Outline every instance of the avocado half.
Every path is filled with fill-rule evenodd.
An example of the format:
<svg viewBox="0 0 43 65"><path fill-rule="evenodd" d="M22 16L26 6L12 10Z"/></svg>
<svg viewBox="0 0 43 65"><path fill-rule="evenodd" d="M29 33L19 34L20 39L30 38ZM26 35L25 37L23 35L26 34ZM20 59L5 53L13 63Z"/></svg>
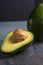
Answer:
<svg viewBox="0 0 43 65"><path fill-rule="evenodd" d="M35 36L35 40L37 40L43 42L43 3L40 3L37 5L36 6L31 13L29 17L28 15L27 27L27 29L31 31Z"/></svg>
<svg viewBox="0 0 43 65"><path fill-rule="evenodd" d="M1 51L4 53L7 53L18 52L18 48L20 50L22 50L20 49L28 44L30 44L30 42L32 42L34 38L33 32L32 34L30 31L24 31L28 36L28 38L23 41L16 43L11 43L9 40L9 39L13 33L13 31L10 32L6 35L4 39L1 47Z"/></svg>

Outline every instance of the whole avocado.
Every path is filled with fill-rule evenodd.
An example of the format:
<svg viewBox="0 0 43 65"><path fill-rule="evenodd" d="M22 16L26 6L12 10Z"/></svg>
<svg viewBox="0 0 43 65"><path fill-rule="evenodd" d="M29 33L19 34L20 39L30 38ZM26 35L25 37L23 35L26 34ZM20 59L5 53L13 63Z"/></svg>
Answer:
<svg viewBox="0 0 43 65"><path fill-rule="evenodd" d="M43 42L43 3L39 3L34 9L30 15L31 16L28 16L27 26L28 30L30 30L33 34L34 32L35 37L35 40L39 40L39 41Z"/></svg>

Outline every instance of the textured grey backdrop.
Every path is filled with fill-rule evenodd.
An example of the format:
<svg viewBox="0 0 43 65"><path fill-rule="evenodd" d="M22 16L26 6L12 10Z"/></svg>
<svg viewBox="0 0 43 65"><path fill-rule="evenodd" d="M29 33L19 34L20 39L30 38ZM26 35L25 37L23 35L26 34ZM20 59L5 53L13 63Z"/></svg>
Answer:
<svg viewBox="0 0 43 65"><path fill-rule="evenodd" d="M12 21L10 20L27 20L27 16L29 15L35 6L38 2L43 1L43 0L0 0L0 21L5 21L3 20L7 21L6 20Z"/></svg>
<svg viewBox="0 0 43 65"><path fill-rule="evenodd" d="M28 15L29 13L30 15L30 13L34 7L34 0L0 0L0 21L3 20L26 20Z"/></svg>

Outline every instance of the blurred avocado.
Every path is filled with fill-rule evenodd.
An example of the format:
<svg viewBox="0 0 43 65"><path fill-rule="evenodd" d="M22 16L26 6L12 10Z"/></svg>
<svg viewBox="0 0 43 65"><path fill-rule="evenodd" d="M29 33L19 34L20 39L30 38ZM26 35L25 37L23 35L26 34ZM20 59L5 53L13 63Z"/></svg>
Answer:
<svg viewBox="0 0 43 65"><path fill-rule="evenodd" d="M34 32L35 37L35 41L36 40L43 42L43 3L39 3L33 10L29 16L28 15L27 25L27 29L31 31L33 34Z"/></svg>

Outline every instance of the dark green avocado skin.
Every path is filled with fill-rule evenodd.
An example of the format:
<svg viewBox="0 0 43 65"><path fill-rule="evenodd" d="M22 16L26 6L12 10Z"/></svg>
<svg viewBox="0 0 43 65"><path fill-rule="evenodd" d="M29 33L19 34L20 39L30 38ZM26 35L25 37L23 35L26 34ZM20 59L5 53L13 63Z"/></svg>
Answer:
<svg viewBox="0 0 43 65"><path fill-rule="evenodd" d="M31 31L33 34L34 32L35 37L35 41L36 40L43 42L43 3L39 3L34 9L30 15L29 17L28 15L27 25L27 29Z"/></svg>

